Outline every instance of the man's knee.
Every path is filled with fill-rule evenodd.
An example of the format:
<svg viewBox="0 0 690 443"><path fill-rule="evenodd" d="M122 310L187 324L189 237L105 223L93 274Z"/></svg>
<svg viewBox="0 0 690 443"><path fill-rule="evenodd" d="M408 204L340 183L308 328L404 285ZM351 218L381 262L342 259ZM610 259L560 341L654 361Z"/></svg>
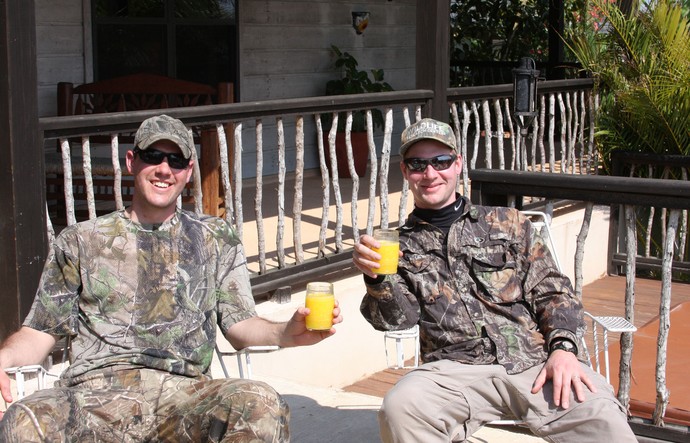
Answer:
<svg viewBox="0 0 690 443"><path fill-rule="evenodd" d="M210 441L273 441L277 442L288 441L289 437L288 429L289 415L288 405L280 395L268 384L253 380L238 379L226 380L217 379L210 382L204 382L204 386L192 386L187 398L182 402L175 402L163 411L168 418L158 427L158 437L162 439L170 435L188 435L193 437L188 441L196 441L195 435L207 435L204 439Z"/></svg>
<svg viewBox="0 0 690 443"><path fill-rule="evenodd" d="M32 410L24 404L19 403L15 403L8 408L0 422L0 441L4 443L37 442L44 441L47 430L41 424Z"/></svg>
<svg viewBox="0 0 690 443"><path fill-rule="evenodd" d="M637 441L628 423L626 414L622 406L614 397L600 396L572 406L568 411L556 420L538 430L540 435L554 436L571 434L582 441L600 441L633 442Z"/></svg>
<svg viewBox="0 0 690 443"><path fill-rule="evenodd" d="M404 422L410 417L419 417L415 400L415 394L406 389L404 385L400 383L387 392L383 400L379 413L379 419L391 423L400 423Z"/></svg>

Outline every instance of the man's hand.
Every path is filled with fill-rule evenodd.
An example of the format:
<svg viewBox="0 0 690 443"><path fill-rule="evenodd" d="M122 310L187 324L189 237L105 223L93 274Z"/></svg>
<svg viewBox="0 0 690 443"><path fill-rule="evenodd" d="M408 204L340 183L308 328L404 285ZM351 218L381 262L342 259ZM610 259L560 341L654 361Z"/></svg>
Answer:
<svg viewBox="0 0 690 443"><path fill-rule="evenodd" d="M378 275L373 272L372 268L377 268L380 266L378 262L382 256L371 249L381 245L371 236L365 234L360 237L358 244L354 245L353 258L353 263L362 273L376 279Z"/></svg>
<svg viewBox="0 0 690 443"><path fill-rule="evenodd" d="M10 380L4 370L0 370L0 392L3 398L6 403L11 403L13 400L11 393L10 386ZM5 413L0 410L0 421Z"/></svg>
<svg viewBox="0 0 690 443"><path fill-rule="evenodd" d="M575 391L575 396L577 400L581 402L585 400L585 393L583 387L583 383L592 392L596 392L596 388L592 382L583 370L582 366L574 354L563 350L555 350L551 354L534 382L531 392L535 394L541 390L547 380L552 380L553 386L553 399L556 406L560 406L564 409L568 409L570 400L571 388Z"/></svg>
<svg viewBox="0 0 690 443"><path fill-rule="evenodd" d="M306 307L299 307L288 321L278 322L273 322L257 316L246 319L231 326L228 330L225 337L235 349L241 349L250 346L274 345L284 347L304 346L315 344L336 333L334 326L328 331L311 331L306 328L305 316L310 312ZM337 299L333 312L333 325L340 324L343 320Z"/></svg>
<svg viewBox="0 0 690 443"><path fill-rule="evenodd" d="M378 261L382 256L371 248L380 248L380 243L371 236L365 234L360 237L359 243L355 245L353 253L353 264L364 274L372 278L376 278L380 276L372 270L381 267ZM399 257L403 256L402 251L399 251Z"/></svg>
<svg viewBox="0 0 690 443"><path fill-rule="evenodd" d="M299 307L287 323L283 334L281 347L294 346L306 346L315 344L336 333L334 326L330 330L316 331L311 331L306 328L306 324L305 317L309 314L309 309L305 307ZM343 321L338 301L336 299L333 314L333 325L337 324Z"/></svg>

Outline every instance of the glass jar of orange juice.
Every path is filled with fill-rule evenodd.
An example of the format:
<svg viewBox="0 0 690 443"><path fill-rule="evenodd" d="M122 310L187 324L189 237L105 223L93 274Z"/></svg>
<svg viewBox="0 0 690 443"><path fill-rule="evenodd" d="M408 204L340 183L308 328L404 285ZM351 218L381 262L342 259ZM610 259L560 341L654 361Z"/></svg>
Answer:
<svg viewBox="0 0 690 443"><path fill-rule="evenodd" d="M307 330L330 330L332 326L333 316L333 312L335 305L335 300L333 287L333 283L323 282L312 282L307 284L305 303L305 307L311 311L305 318Z"/></svg>
<svg viewBox="0 0 690 443"><path fill-rule="evenodd" d="M379 261L379 268L372 268L373 272L381 275L394 274L397 272L397 268L399 256L399 234L397 230L393 229L375 229L373 234L375 240L380 244L380 248L373 248L373 250L381 255L381 259Z"/></svg>

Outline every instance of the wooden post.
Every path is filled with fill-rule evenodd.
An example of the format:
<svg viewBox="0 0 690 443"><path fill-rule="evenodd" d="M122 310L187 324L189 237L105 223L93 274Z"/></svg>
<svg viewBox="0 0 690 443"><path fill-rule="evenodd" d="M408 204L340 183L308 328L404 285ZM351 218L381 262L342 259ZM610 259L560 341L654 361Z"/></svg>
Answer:
<svg viewBox="0 0 690 443"><path fill-rule="evenodd" d="M3 40L0 45L0 145L3 161L0 165L0 207L4 208L0 216L0 249L2 256L0 263L0 280L4 286L0 296L0 339L4 339L18 328L31 307L47 252L44 153L38 125L35 24L35 5L33 0L8 0L0 4L0 27Z"/></svg>
<svg viewBox="0 0 690 443"><path fill-rule="evenodd" d="M219 216L220 176L220 165L219 144L217 134L215 129L205 129L201 131L201 143L200 170L202 181L203 202L202 206L204 214Z"/></svg>
<svg viewBox="0 0 690 443"><path fill-rule="evenodd" d="M222 216L224 212L223 204L224 200L221 183L219 143L215 128L201 131L201 147L200 170L202 181L203 203L202 205L204 213L216 216ZM220 82L217 87L217 104L232 103L234 99L233 83L227 82ZM226 134L228 157L228 161L231 174L234 162L234 124L230 123L224 126Z"/></svg>
<svg viewBox="0 0 690 443"><path fill-rule="evenodd" d="M450 82L449 26L450 8L450 1L439 1L417 0L416 45L416 88L421 89L430 89L434 91L434 98L429 109L425 109L425 116L434 118L445 122L449 121L449 107L446 93Z"/></svg>

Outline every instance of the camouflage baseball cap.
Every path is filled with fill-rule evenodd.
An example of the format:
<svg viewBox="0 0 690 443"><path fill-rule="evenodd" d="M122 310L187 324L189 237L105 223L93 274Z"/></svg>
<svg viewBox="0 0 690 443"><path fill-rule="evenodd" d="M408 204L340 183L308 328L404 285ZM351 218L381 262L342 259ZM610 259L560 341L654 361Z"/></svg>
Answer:
<svg viewBox="0 0 690 443"><path fill-rule="evenodd" d="M194 142L191 134L185 125L179 120L166 115L159 115L144 120L135 134L134 144L141 150L146 150L154 143L161 140L168 140L177 144L185 158L189 159L192 155L194 148Z"/></svg>
<svg viewBox="0 0 690 443"><path fill-rule="evenodd" d="M435 140L449 147L454 153L458 154L455 136L451 127L446 123L430 118L425 118L408 126L402 133L401 138L400 155L403 157L410 146L419 141L425 139L430 139Z"/></svg>

